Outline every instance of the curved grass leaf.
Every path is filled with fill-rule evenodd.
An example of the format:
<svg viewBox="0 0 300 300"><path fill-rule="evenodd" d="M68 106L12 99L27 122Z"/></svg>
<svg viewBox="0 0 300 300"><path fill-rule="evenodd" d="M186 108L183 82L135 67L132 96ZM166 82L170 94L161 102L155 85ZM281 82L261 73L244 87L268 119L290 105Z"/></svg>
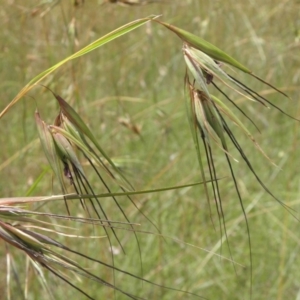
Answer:
<svg viewBox="0 0 300 300"><path fill-rule="evenodd" d="M189 32L182 29L166 23L156 20L152 20L164 26L179 36L182 40L190 45L195 48L205 53L214 59L220 61L227 63L246 73L250 74L251 72L249 69L220 49L212 44L201 38Z"/></svg>
<svg viewBox="0 0 300 300"><path fill-rule="evenodd" d="M124 35L148 22L148 21L156 18L158 16L150 16L150 17L139 19L124 25L116 29L109 33L86 46L77 52L73 54L62 60L46 70L42 72L32 79L29 83L25 85L22 89L15 97L3 110L0 114L0 118L15 104L24 96L36 85L49 75L58 69L65 64L70 61L86 54L104 45L105 44L110 42L119 37Z"/></svg>
<svg viewBox="0 0 300 300"><path fill-rule="evenodd" d="M88 198L92 196L91 194L86 194L78 195L74 193L70 194L60 195L46 196L24 197L2 198L0 198L0 214L1 212L1 207L5 205L13 205L25 203L41 202L54 201L59 201L65 198L69 200L78 200L81 198ZM113 196L117 197L118 196L137 195L153 193L162 192L171 190L187 188L188 187L192 187L204 184L204 182L197 182L193 183L181 185L162 188L146 190L134 191L119 192L113 193L106 193L96 194L97 197L102 198L107 198ZM211 181L209 180L205 183L210 183Z"/></svg>

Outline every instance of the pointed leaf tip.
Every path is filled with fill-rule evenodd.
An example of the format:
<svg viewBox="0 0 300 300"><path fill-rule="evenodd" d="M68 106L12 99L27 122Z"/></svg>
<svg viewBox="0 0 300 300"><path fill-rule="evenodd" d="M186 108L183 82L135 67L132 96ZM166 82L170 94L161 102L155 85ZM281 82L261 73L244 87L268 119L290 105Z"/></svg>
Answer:
<svg viewBox="0 0 300 300"><path fill-rule="evenodd" d="M249 69L220 49L212 44L201 38L187 31L169 24L156 20L152 20L164 26L175 33L179 37L185 42L191 46L205 53L215 60L221 61L230 65L246 73L250 74L251 72Z"/></svg>

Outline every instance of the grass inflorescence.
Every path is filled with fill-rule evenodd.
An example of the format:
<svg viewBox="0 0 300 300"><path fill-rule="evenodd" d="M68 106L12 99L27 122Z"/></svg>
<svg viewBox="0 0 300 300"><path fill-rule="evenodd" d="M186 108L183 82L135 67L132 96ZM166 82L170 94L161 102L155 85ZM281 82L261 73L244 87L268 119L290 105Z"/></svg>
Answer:
<svg viewBox="0 0 300 300"><path fill-rule="evenodd" d="M297 16L297 4L286 5L278 1L268 1L257 7L251 4L179 1L104 1L100 3L50 1L44 4L31 6L25 1L22 5L6 4L10 8L3 13L1 38L7 46L3 49L2 88L4 101L1 112L3 150L0 163L2 196L0 214L1 239L6 242L2 252L2 261L6 263L6 298L11 299L85 297L89 298L176 299L196 298L213 299L282 299L297 296L298 260L298 157L299 114L298 59L295 52L299 47Z"/></svg>

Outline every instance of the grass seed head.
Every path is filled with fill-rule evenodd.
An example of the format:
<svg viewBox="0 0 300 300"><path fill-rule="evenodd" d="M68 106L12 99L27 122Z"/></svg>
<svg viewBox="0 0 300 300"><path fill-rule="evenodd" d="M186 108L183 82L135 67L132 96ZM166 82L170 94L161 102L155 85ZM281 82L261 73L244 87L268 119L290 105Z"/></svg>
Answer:
<svg viewBox="0 0 300 300"><path fill-rule="evenodd" d="M62 175L62 171L60 163L60 157L55 144L52 133L50 132L49 127L41 118L38 112L36 111L35 115L35 119L38 131L39 136L43 150L52 169L54 173L58 179L60 183L63 193L66 191Z"/></svg>
<svg viewBox="0 0 300 300"><path fill-rule="evenodd" d="M84 172L80 162L75 152L75 150L72 145L67 138L60 133L55 131L55 127L51 127L51 131L55 142L55 144L57 147L58 153L62 162L63 162L65 167L68 162L69 162L74 166L75 166L78 171L82 174L84 174Z"/></svg>

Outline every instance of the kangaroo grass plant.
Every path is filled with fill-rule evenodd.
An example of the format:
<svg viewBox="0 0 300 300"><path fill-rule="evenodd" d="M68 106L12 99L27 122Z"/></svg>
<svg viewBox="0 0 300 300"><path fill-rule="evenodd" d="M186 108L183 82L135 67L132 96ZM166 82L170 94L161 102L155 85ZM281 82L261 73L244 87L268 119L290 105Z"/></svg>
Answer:
<svg viewBox="0 0 300 300"><path fill-rule="evenodd" d="M270 105L289 117L299 121L283 111L264 97L221 69L225 63L236 68L241 71L254 77L270 87L284 96L288 98L286 94L267 82L252 73L249 69L220 49L204 40L186 31L171 25L155 20L154 20L178 35L183 40L183 51L184 57L187 67L193 78L192 83L187 72L185 80L190 100L189 109L189 118L191 122L192 134L195 142L202 178L205 184L205 176L198 138L198 131L202 140L209 171L209 177L212 183L213 196L217 212L220 222L220 231L222 237L222 227L224 231L232 259L232 255L228 241L224 211L222 205L222 200L217 177L217 171L214 162L213 149L213 145L222 150L225 155L245 220L247 230L249 247L250 263L250 298L252 293L252 250L249 226L245 209L231 162L231 157L226 141L226 135L233 144L258 182L266 192L286 209L298 220L293 209L288 206L273 194L259 177L233 133L224 118L228 118L236 125L247 135L261 153L269 160L270 160L247 129L235 114L220 100L211 94L208 89L208 85L211 84L232 104L258 129L254 122L219 87L215 81L218 81L248 99L258 102L266 107ZM210 203L208 189L205 189L208 203Z"/></svg>
<svg viewBox="0 0 300 300"><path fill-rule="evenodd" d="M137 233L151 234L167 238L154 223L143 213L131 196L194 186L201 183L187 184L168 188L137 191L94 135L78 112L60 96L51 91L59 106L59 112L53 124L47 124L36 109L35 120L41 145L60 188L62 194L46 197L0 198L0 238L12 246L24 252L49 293L42 267L90 299L95 299L75 284L69 273L75 273L108 287L132 299L146 299L118 287L115 277L115 272L119 272L154 286L205 299L197 294L153 282L144 278L143 270L142 253ZM242 197L232 164L233 156L228 145L229 140L264 191L277 201L298 220L293 210L273 194L255 170L242 147L228 124L228 120L238 127L250 140L264 157L271 162L245 124L223 100L212 95L210 87L214 88L253 125L258 128L252 120L222 89L221 85L229 88L245 98L259 103L265 107L271 106L289 117L295 119L263 96L226 72L228 66L235 68L267 85L284 97L289 98L286 94L274 86L255 75L248 68L214 45L182 29L157 20L157 15L131 22L102 37L44 71L32 79L0 114L0 118L45 78L71 60L80 57L117 38L151 21L161 25L177 35L183 42L183 57L187 67L185 78L186 97L188 101L188 115L206 198L209 204L210 216L213 221L209 199L213 198L217 212L221 237L225 234L230 256L228 260L235 264L227 233L225 214L222 202L222 193L219 183L220 179L215 161L218 148L225 156L230 174L245 221L248 238L250 265L250 297L251 299L253 273L252 250L249 225ZM84 254L48 236L49 232L59 235L72 236L68 233L59 232L51 222L54 218L68 222L81 222L91 225L95 228L102 226L111 251L111 264ZM137 243L141 272L140 277L115 266L113 246L115 240L125 255L126 251L117 233L120 229L132 232ZM136 229L136 224L131 222L127 211L122 208L117 196L122 196L130 202L156 229L156 234ZM26 210L17 206L21 203L44 203L57 200L65 202L67 215ZM71 253L114 271L112 282L107 281L67 256ZM123 221L112 221L111 216L104 208L103 199L108 197L112 200L114 211L121 213ZM72 214L74 201L79 201L86 217L76 217ZM153 1L108 1L129 5L146 4ZM101 185L95 186L90 179L93 174ZM208 175L205 170L204 161L207 161ZM45 217L49 218L49 222L39 219Z"/></svg>
<svg viewBox="0 0 300 300"><path fill-rule="evenodd" d="M0 215L0 237L9 244L23 251L27 256L31 264L36 271L37 275L43 280L45 287L47 287L47 282L44 278L43 270L38 266L41 266L77 290L89 299L94 299L84 291L78 287L69 279L71 277L66 273L69 271L97 282L105 286L113 289L123 294L132 299L145 299L126 292L114 285L104 280L81 266L73 260L68 257L68 253L72 253L83 258L106 267L107 268L120 272L149 284L170 290L184 293L188 295L192 295L198 298L204 298L193 293L186 292L179 289L166 287L155 283L94 258L81 253L68 247L48 236L35 231L51 231L59 235L72 236L71 234L63 233L56 230L51 230L47 227L52 227L52 224L32 217L37 216L70 220L78 222L90 223L94 225L101 225L105 228L107 226L111 228L117 223L119 224L132 226L137 224L116 222L104 220L85 218L79 218L68 216L54 214L42 213L27 211L17 207L5 206L5 200L1 200ZM19 203L20 199L11 199L10 204L13 202ZM30 202L30 199L23 199L23 203L26 201ZM63 250L65 254L61 254L58 249ZM8 222L16 221L19 223L13 224ZM48 287L47 292L52 291ZM8 280L8 286L11 284ZM26 223L21 225L20 222Z"/></svg>
<svg viewBox="0 0 300 300"><path fill-rule="evenodd" d="M92 185L89 181L76 154L76 148L80 151L93 169L106 190L111 194L111 189L104 179L97 167L101 167L114 182L115 180L125 195L127 190L134 190L129 182L114 164L107 154L103 150L92 133L81 118L71 106L58 95L53 94L59 103L61 110L55 121L54 125L46 125L40 118L38 112L36 112L36 122L38 126L41 141L45 153L54 172L58 176L63 194L67 193L62 174L68 179L73 186L77 195L88 194L94 196L88 199L96 216L100 219L102 218L96 207L96 205L105 219L109 219L93 189ZM126 220L130 223L128 218L116 198L112 196L114 202ZM91 213L84 199L80 199L81 205L87 213L90 218ZM111 228L112 232L123 252L125 251L114 229ZM153 222L142 213L128 194L127 197L134 206L136 208L158 229ZM98 155L88 142L87 137L91 141L93 145L100 152ZM141 258L141 251L136 233L133 230L139 249L140 260ZM112 244L105 226L104 228L110 242L110 248L112 248ZM111 171L101 157L103 157L112 169ZM71 215L66 201L65 201L68 214ZM118 183L117 174L122 181ZM117 175L113 175L114 170Z"/></svg>

